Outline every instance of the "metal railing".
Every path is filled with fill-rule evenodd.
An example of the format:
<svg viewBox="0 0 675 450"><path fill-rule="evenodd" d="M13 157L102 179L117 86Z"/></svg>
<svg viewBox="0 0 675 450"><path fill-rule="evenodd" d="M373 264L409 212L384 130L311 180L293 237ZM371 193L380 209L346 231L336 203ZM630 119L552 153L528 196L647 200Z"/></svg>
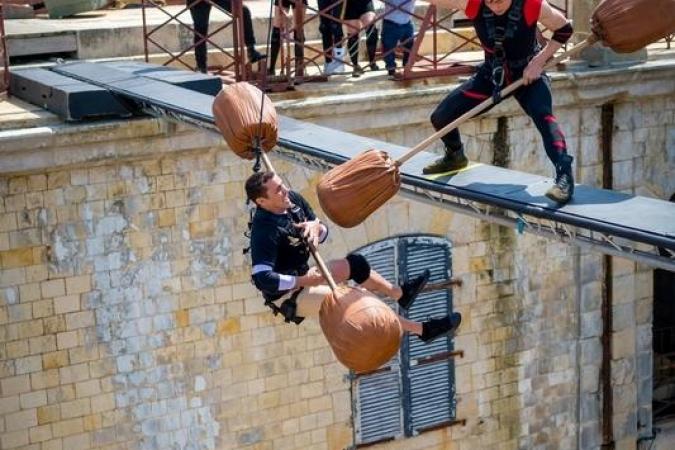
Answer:
<svg viewBox="0 0 675 450"><path fill-rule="evenodd" d="M149 62L151 56L156 59L157 54L168 56L161 64L166 65L177 65L190 70L199 70L190 53L200 46L205 46L206 59L217 57L218 63L207 64L207 71L233 81L250 81L256 83L264 82L266 72L264 58L258 65L257 74L245 58L243 10L242 0L230 0L231 7L229 11L212 0L190 0L176 13L170 12L167 6L159 4L153 0L142 0L143 35L145 60ZM207 27L208 31L204 34L196 30L191 20L188 24L183 18L186 13L189 17L192 10L208 6L212 11L213 7L225 15L226 20L211 28ZM191 45L184 46L179 50L175 51L170 49L159 38L161 32L172 26L177 26L186 30L195 37ZM158 11L167 17L158 25L150 25L147 16L149 10ZM217 42L214 36L221 33L231 33L231 48L227 48ZM213 50L209 56L209 47Z"/></svg>
<svg viewBox="0 0 675 450"><path fill-rule="evenodd" d="M356 27L334 15L336 10L344 8L346 0L337 0L321 8L314 6L314 2L304 6L303 0L290 0L295 20L282 20L280 30L281 44L279 54L278 75L268 77L265 58L258 63L257 71L246 62L243 29L244 25L242 0L231 0L231 11L225 9L212 0L188 0L188 4L176 13L172 13L154 0L143 0L143 29L145 57L147 62L153 52L169 56L163 63L182 66L195 71L195 66L187 55L200 45L208 45L212 50L210 57L218 56L219 64L210 64L207 70L235 81L246 80L273 90L284 90L306 81L324 81L328 79L323 67L326 55L332 54L334 48L344 48L343 62L348 70L353 70L354 66L349 55L349 37L366 31L368 26ZM398 59L407 54L407 64L400 66L395 75L396 80L407 80L428 77L471 73L474 66L482 60L482 55L473 55L473 60L464 55L460 58L458 53L468 50L480 50L480 44L474 33L464 33L454 28L454 20L458 11L438 11L434 5L409 12L402 9L404 5L393 6L392 0L380 0L381 8L375 11L373 22L381 31L383 20L398 10L410 15L415 28L413 37L398 43L395 48L383 51L381 43L377 46L375 61L380 62L393 52ZM192 23L180 17L203 2L221 11L227 19L204 34L198 33ZM317 25L320 20L336 23L343 31L343 38L326 49L315 39L305 40L305 29L320 29ZM192 45L184 46L178 51L171 51L158 37L163 29L176 24L197 36ZM165 14L166 19L158 25L150 26L146 16L148 7ZM220 43L223 39L216 40L214 36L220 33L231 33L231 50ZM566 15L569 11L569 0L560 0L555 7ZM302 32L294 33L295 29L302 27Z"/></svg>

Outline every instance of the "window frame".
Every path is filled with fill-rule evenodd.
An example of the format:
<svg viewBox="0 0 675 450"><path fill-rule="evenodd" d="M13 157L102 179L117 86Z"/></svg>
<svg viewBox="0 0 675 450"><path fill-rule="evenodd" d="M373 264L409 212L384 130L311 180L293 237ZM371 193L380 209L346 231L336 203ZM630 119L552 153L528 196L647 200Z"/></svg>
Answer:
<svg viewBox="0 0 675 450"><path fill-rule="evenodd" d="M411 358L411 345L417 348L418 354L420 346L414 343L418 338L413 336L408 337L404 336L401 347L395 358L383 368L368 374L360 374L350 373L351 384L353 435L354 447L364 447L396 439L412 437L424 432L446 427L459 422L456 417L456 390L454 356L462 353L454 350L454 339L449 337L430 345L445 346L446 351L438 352L418 358ZM355 251L364 255L371 263L373 267L392 283L399 283L402 276L408 274L411 263L408 252L416 246L429 247L444 253L445 269L444 277L438 278L438 269L433 272L431 281L435 283L452 280L452 244L446 237L427 234L408 234L395 236L368 244ZM423 393L415 397L411 375L422 373L426 370L437 371L435 383L444 377L444 369L447 362L447 389L450 404L438 421L415 426L413 415L414 403L423 399ZM362 422L362 404L368 400L378 399L377 393L370 399L368 390L362 395L361 388L369 383L377 386L377 381L387 378L391 380L397 377L398 389L390 384L382 387L391 389L383 392L385 399L389 406L383 413L392 414L383 433L374 436L363 432L374 423ZM453 294L450 287L426 295L447 296L447 314L453 312ZM396 411L392 404L391 396L398 390L398 400L399 426L398 430L388 432L396 421ZM386 250L393 250L393 264L384 271L382 258L391 257ZM425 267L417 254L417 271L410 274L415 276ZM385 299L395 311L399 312L396 303L390 299ZM400 311L401 315L408 318L414 310L416 303L411 311ZM437 306L433 302L439 300L431 298L428 305ZM371 410L366 421L373 415ZM420 383L418 377L417 386L418 392Z"/></svg>

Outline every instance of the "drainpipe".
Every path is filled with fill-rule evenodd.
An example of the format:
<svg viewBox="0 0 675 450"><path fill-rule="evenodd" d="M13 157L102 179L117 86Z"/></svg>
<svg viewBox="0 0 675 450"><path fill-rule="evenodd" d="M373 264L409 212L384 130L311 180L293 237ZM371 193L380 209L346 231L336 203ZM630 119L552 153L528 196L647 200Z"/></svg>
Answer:
<svg viewBox="0 0 675 450"><path fill-rule="evenodd" d="M613 288L612 265L612 257L608 255L603 255L603 275L604 279L603 286L601 311L603 323L603 328L601 340L602 348L602 362L600 374L600 381L602 392L602 449L610 450L615 448L615 443L613 437L613 397L611 381L612 335ZM603 189L613 189L613 172L612 168L613 156L612 143L614 115L614 104L608 103L602 106L601 115L601 143L603 167Z"/></svg>

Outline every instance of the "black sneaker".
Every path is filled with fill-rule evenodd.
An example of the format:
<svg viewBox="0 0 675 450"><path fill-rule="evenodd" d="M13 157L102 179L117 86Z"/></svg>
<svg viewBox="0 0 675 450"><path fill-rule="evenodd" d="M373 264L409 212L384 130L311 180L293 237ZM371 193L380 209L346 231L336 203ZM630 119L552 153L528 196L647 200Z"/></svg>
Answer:
<svg viewBox="0 0 675 450"><path fill-rule="evenodd" d="M571 165L573 160L572 156L565 154L560 157L560 161L556 168L556 175L555 184L547 191L545 195L552 200L560 204L565 204L571 200L574 192L574 182Z"/></svg>
<svg viewBox="0 0 675 450"><path fill-rule="evenodd" d="M369 65L370 70L372 71L376 71L380 70L379 66L375 62L371 62Z"/></svg>
<svg viewBox="0 0 675 450"><path fill-rule="evenodd" d="M423 174L433 174L442 173L459 170L465 168L468 164L468 159L464 154L463 150L458 150L451 153L447 153L441 158L440 158L423 168Z"/></svg>
<svg viewBox="0 0 675 450"><path fill-rule="evenodd" d="M430 276L430 272L427 268L422 274L412 279L404 282L400 285L402 292L401 296L398 300L398 304L401 308L406 310L409 309L412 304L418 295L427 283Z"/></svg>
<svg viewBox="0 0 675 450"><path fill-rule="evenodd" d="M448 316L436 319L431 319L422 323L423 328L423 332L419 339L427 343L431 342L437 338L445 335L454 334L461 324L461 314L455 312Z"/></svg>
<svg viewBox="0 0 675 450"><path fill-rule="evenodd" d="M393 68L387 70L388 75L388 79L391 80L395 80L396 76L396 70Z"/></svg>
<svg viewBox="0 0 675 450"><path fill-rule="evenodd" d="M254 48L249 48L248 51L248 59L251 64L255 63L261 60L266 58L266 54L263 54L259 52Z"/></svg>
<svg viewBox="0 0 675 450"><path fill-rule="evenodd" d="M357 78L361 76L364 72L364 70L358 65L354 65L352 73L352 77L355 78Z"/></svg>

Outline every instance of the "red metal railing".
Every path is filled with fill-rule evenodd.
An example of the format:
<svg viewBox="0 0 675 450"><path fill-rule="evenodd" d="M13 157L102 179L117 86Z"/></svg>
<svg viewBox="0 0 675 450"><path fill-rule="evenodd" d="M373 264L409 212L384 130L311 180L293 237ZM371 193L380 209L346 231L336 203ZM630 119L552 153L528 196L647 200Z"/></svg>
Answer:
<svg viewBox="0 0 675 450"><path fill-rule="evenodd" d="M292 0L299 13L303 30L322 17L340 24L344 31L343 39L326 50L321 46L297 37L304 33L293 34L295 24L289 25L285 19L281 26L281 46L278 65L279 75L267 79L266 60L262 60L256 71L246 62L243 34L243 11L242 0L231 0L232 11L225 10L211 0L194 0L174 14L152 0L143 0L143 30L146 62L154 52L169 55L163 64L179 65L194 70L194 64L185 56L201 43L206 43L220 58L221 64L210 64L208 70L237 81L247 80L274 90L286 89L305 81L327 80L327 76L323 72L323 56L338 46L345 49L344 66L354 68L348 53L348 35L367 30L366 27L356 28L333 16L328 12L344 4L345 0L336 0L321 10L313 6L305 6L301 0ZM482 60L482 53L477 53L473 61L467 61L466 57L459 58L459 52L469 49L479 50L479 42L472 33L465 35L454 27L454 16L458 11L440 13L433 5L424 9L423 13L411 12L412 20L417 23L407 64L396 74L396 78L402 80L445 75L453 75L471 72L474 64ZM204 35L198 34L192 23L181 19L181 15L189 13L190 8L201 2L205 2L221 11L228 20L216 26ZM193 34L197 33L199 40L179 51L172 51L157 38L159 31L175 22ZM146 6L164 14L167 19L150 28L146 15ZM213 35L224 32L231 33L232 50L228 50L216 42ZM398 56L407 51L401 43L397 48L382 54L380 41L377 53L377 60L381 60L393 51ZM569 0L558 0L554 6L565 14L569 11ZM377 13L373 22L380 22L393 12L383 9ZM296 61L295 46L302 49L301 59ZM385 6L392 0L383 0ZM441 49L449 46L453 47L446 51Z"/></svg>
<svg viewBox="0 0 675 450"><path fill-rule="evenodd" d="M167 7L159 4L152 0L142 0L142 15L145 61L149 62L151 55L154 59L162 55L168 56L161 63L165 65L179 65L191 70L198 70L189 55L197 46L204 44L207 48L207 62L209 57L217 57L219 63L206 65L208 71L231 81L239 81L246 80L264 84L266 71L264 58L258 65L257 75L246 61L243 33L243 7L242 0L231 0L231 11L227 11L212 0L191 0L176 13L171 13ZM190 16L190 9L201 3L206 3L224 14L227 20L210 28L205 35L197 31L191 21L188 23L183 17ZM193 36L198 36L191 45L185 46L177 51L169 49L159 38L160 33L167 28L176 24L181 28L185 29ZM232 48L227 48L215 41L214 36L222 33L230 33ZM148 18L149 11L158 11L167 17L157 25L150 25ZM212 50L209 55L209 46Z"/></svg>
<svg viewBox="0 0 675 450"><path fill-rule="evenodd" d="M472 72L474 64L482 60L482 54L473 61L458 57L457 53L472 48L479 48L479 42L475 36L468 37L454 29L452 20L457 11L451 11L440 15L435 6L429 6L422 15L415 12L410 13L414 22L419 22L414 36L412 48L405 68L397 73L396 78L402 80L437 76L462 74ZM302 0L293 0L297 8L304 8L312 14L304 17L303 28L322 17L340 24L345 32L345 36L339 44L335 44L325 51L309 43L294 39L292 31L285 23L282 32L282 50L280 56L280 75L273 78L273 85L281 88L295 84L299 81L326 80L325 76L322 72L322 62L320 58L337 46L347 49L348 34L365 31L366 27L356 29L338 18L331 16L328 12L338 5L343 5L345 0L337 0L323 9L303 5ZM377 60L381 60L388 54L394 51L398 57L407 50L403 48L403 43L399 43L398 48L382 53L381 42L378 46ZM561 0L552 6L568 16L569 0ZM303 61L296 61L291 47L299 44L304 50ZM441 39L457 41L448 51L442 51ZM383 9L375 17L373 23L380 22L394 11L387 12ZM317 68L312 73L319 73L319 76L307 77L307 67ZM346 50L344 62L347 67L353 67ZM430 49L423 46L426 40L431 39ZM303 73L304 77L298 77L298 71ZM386 5L390 3L386 0L381 0Z"/></svg>

